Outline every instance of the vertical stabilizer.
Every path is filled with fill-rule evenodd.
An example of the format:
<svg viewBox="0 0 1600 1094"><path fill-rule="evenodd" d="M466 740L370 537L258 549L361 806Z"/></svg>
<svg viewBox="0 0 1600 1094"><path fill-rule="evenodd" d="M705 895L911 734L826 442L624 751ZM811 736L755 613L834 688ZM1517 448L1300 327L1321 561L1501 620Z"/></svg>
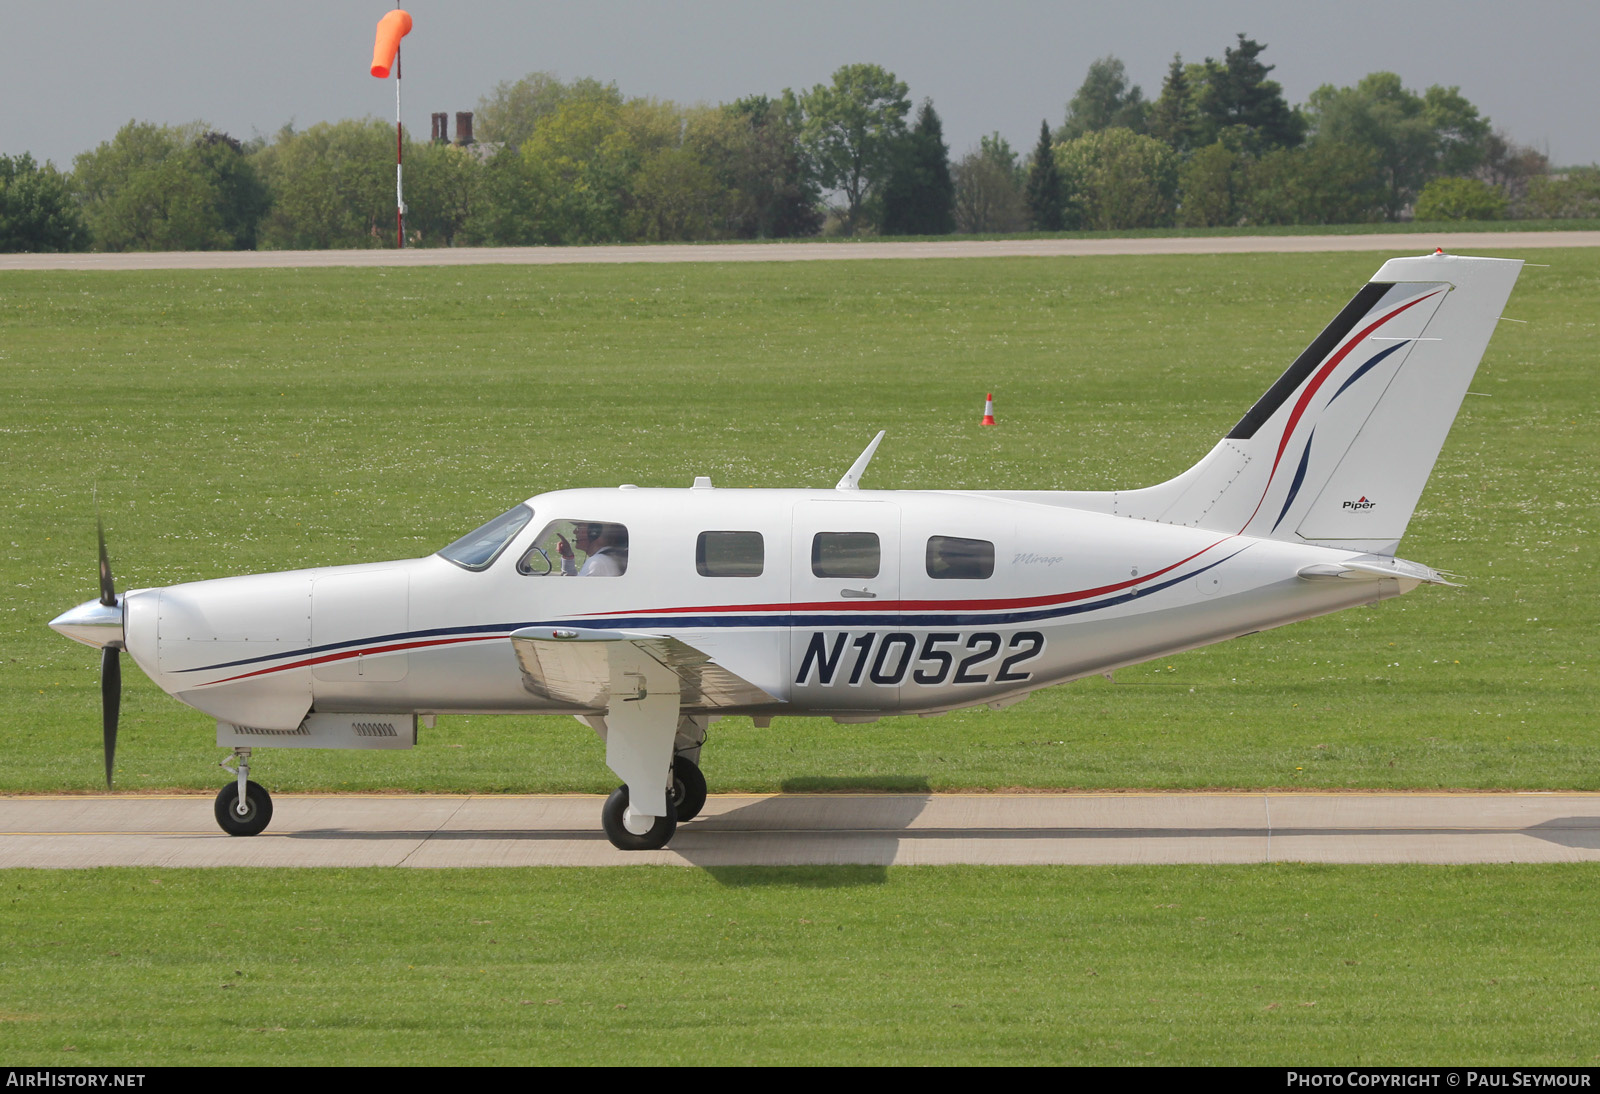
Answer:
<svg viewBox="0 0 1600 1094"><path fill-rule="evenodd" d="M1522 266L1521 260L1434 255L1388 261L1217 446L1195 466L1166 484L1115 494L1115 513L1253 536L1394 554Z"/></svg>

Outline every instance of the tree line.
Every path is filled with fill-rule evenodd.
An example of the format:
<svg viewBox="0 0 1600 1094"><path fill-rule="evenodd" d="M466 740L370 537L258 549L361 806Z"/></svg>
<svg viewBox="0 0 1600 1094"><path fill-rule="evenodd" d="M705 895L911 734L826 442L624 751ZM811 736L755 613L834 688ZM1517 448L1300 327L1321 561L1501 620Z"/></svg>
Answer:
<svg viewBox="0 0 1600 1094"><path fill-rule="evenodd" d="M804 237L822 234L924 235L1147 228L1356 223L1401 220L1600 217L1600 166L1553 173L1544 154L1510 140L1454 88L1407 89L1395 73L1375 72L1351 87L1321 86L1301 106L1290 106L1262 57L1265 46L1241 34L1220 59L1172 60L1158 95L1149 100L1111 55L1093 62L1056 128L1043 120L1035 147L1023 157L997 132L953 160L931 99L914 108L907 85L877 64L849 64L812 88L703 107L622 95L615 84L536 73L499 84L477 104L475 145L403 140L409 246L512 245ZM63 172L26 154L0 156L0 251L356 248L394 245L393 124L372 118L321 123L243 142L200 122L177 126L132 121Z"/></svg>

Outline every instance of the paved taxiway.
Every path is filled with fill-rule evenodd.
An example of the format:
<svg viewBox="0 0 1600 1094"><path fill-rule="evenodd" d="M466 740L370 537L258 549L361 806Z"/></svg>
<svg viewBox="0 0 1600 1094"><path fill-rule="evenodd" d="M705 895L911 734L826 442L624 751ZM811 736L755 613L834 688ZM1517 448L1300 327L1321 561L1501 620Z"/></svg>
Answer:
<svg viewBox="0 0 1600 1094"><path fill-rule="evenodd" d="M60 270L213 269L362 266L536 265L703 262L758 262L1000 257L1045 257L1111 255L1283 253L1374 251L1408 255L1438 248L1459 254L1540 248L1600 246L1600 231L1504 232L1439 232L1357 235L1040 239L898 242L863 241L531 247L209 252L148 252L76 254L0 254L0 270Z"/></svg>
<svg viewBox="0 0 1600 1094"><path fill-rule="evenodd" d="M713 795L701 817L681 827L668 850L628 854L613 849L599 830L599 796L280 796L270 828L257 838L229 838L214 826L211 796L52 796L0 798L0 868L33 867L395 866L422 867L661 864L708 867L744 865L1083 864L1259 863L1263 862L1420 863L1600 861L1600 794L1314 794L1241 792L1208 794Z"/></svg>

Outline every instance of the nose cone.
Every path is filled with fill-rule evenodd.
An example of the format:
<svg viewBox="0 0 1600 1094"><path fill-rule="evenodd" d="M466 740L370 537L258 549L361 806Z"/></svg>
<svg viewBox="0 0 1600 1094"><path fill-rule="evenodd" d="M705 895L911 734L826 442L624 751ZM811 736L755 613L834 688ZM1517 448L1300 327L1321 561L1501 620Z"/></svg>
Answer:
<svg viewBox="0 0 1600 1094"><path fill-rule="evenodd" d="M58 632L74 640L96 648L123 648L125 644L123 596L117 594L114 605L104 605L98 599L87 601L53 619L49 625Z"/></svg>

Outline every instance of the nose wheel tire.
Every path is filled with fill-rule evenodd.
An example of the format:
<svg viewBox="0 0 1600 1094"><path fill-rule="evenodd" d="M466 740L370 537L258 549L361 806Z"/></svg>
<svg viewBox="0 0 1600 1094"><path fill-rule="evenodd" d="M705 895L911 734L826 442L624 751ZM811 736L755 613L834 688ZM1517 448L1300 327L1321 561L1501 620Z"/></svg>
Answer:
<svg viewBox="0 0 1600 1094"><path fill-rule="evenodd" d="M695 818L702 810L707 799L707 781L699 768L694 762L682 757L675 759L672 766L673 780L669 795L676 808L677 821L681 823Z"/></svg>
<svg viewBox="0 0 1600 1094"><path fill-rule="evenodd" d="M666 804L667 816L656 818L648 831L642 834L630 832L623 821L629 802L628 786L624 785L611 792L602 810L602 824L607 837L614 846L622 850L656 850L665 847L675 832L677 821L676 810L670 793Z"/></svg>
<svg viewBox="0 0 1600 1094"><path fill-rule="evenodd" d="M246 787L244 811L240 813L238 789L236 784L230 784L220 791L215 801L214 814L219 826L230 836L254 836L263 831L270 822L273 810L271 798L267 791L254 781L247 781Z"/></svg>

